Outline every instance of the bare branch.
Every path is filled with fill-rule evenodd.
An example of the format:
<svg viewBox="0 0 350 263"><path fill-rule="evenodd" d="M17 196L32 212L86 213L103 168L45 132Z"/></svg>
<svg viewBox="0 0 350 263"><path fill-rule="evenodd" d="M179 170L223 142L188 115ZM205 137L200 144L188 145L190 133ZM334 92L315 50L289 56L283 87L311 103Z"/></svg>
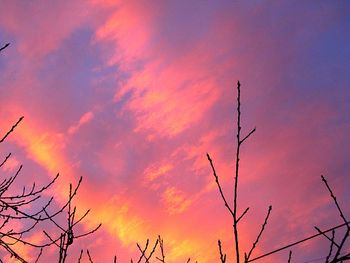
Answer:
<svg viewBox="0 0 350 263"><path fill-rule="evenodd" d="M35 263L37 263L41 256L43 251L43 248L40 248L40 251L35 261Z"/></svg>
<svg viewBox="0 0 350 263"><path fill-rule="evenodd" d="M102 225L101 223L93 229L83 234L77 235L74 237L76 239L87 236L88 235L92 234L98 230Z"/></svg>
<svg viewBox="0 0 350 263"><path fill-rule="evenodd" d="M16 252L7 244L4 241L0 240L0 246L2 247L9 252L10 255L22 263L29 263L23 258Z"/></svg>
<svg viewBox="0 0 350 263"><path fill-rule="evenodd" d="M157 257L155 258L158 260L163 263L165 263L165 258L164 249L164 245L163 240L160 235L158 235L159 245L160 246L161 258Z"/></svg>
<svg viewBox="0 0 350 263"><path fill-rule="evenodd" d="M256 130L256 128L255 128L249 132L248 135L247 135L238 143L243 144L243 142L251 136Z"/></svg>
<svg viewBox="0 0 350 263"><path fill-rule="evenodd" d="M237 85L237 132L236 136L237 140L236 148L235 169L234 183L233 196L233 204L232 208L228 203L224 194L214 167L214 165L208 153L207 152L207 157L210 163L216 183L218 187L221 196L227 209L230 213L232 217L233 221L234 239L235 245L236 263L240 262L239 238L238 229L238 223L244 216L249 210L249 207L245 209L243 213L239 217L237 213L238 209L237 205L238 197L238 190L239 170L240 154L241 146L256 130L256 128L252 129L248 134L241 139L241 129L242 131L241 122L241 111L240 88L241 84L238 80ZM251 251L249 255L250 257ZM247 257L247 255L244 256Z"/></svg>
<svg viewBox="0 0 350 263"><path fill-rule="evenodd" d="M237 223L240 221L249 210L249 207L247 207L240 217L237 219Z"/></svg>
<svg viewBox="0 0 350 263"><path fill-rule="evenodd" d="M221 263L225 263L226 261L226 254L223 254L222 249L221 241L219 240L218 239L218 244L220 256L220 259Z"/></svg>
<svg viewBox="0 0 350 263"><path fill-rule="evenodd" d="M80 254L78 259L78 263L80 263L82 258L83 250L84 249L81 249Z"/></svg>
<svg viewBox="0 0 350 263"><path fill-rule="evenodd" d="M11 153L10 153L5 157L4 161L0 164L0 167L2 167L7 161L10 157L11 155Z"/></svg>
<svg viewBox="0 0 350 263"><path fill-rule="evenodd" d="M0 48L0 53L2 51L10 45L10 43L5 44L4 46Z"/></svg>
<svg viewBox="0 0 350 263"><path fill-rule="evenodd" d="M145 257L146 260L147 258L145 255L145 253L148 247L149 243L149 239L147 239L146 244L144 249L141 249L140 245L137 243L137 247L138 247L141 253L141 255L138 261L136 262L140 263L143 257Z"/></svg>
<svg viewBox="0 0 350 263"><path fill-rule="evenodd" d="M233 208L233 224L235 243L236 259L236 263L240 263L239 248L239 242L238 231L237 222L238 224L237 215L237 197L238 187L239 169L240 151L241 141L240 137L241 131L241 126L240 121L241 123L240 98L240 83L238 80L237 85L237 135L236 133L237 141L236 155L235 172L235 182L234 187Z"/></svg>
<svg viewBox="0 0 350 263"><path fill-rule="evenodd" d="M157 239L149 255L146 259L146 263L149 263L149 261L154 253L157 246L159 242L159 239Z"/></svg>
<svg viewBox="0 0 350 263"><path fill-rule="evenodd" d="M4 136L0 141L1 144L14 130L23 119L24 118L23 116L19 118L19 119L11 128Z"/></svg>
<svg viewBox="0 0 350 263"><path fill-rule="evenodd" d="M88 258L90 263L94 263L93 262L92 258L88 249L87 248L87 252Z"/></svg>
<svg viewBox="0 0 350 263"><path fill-rule="evenodd" d="M265 218L264 222L258 235L255 241L252 246L252 247L246 257L246 262L248 262L251 255L253 251L258 243L261 236L267 224L267 222L269 218L272 208L272 206L269 206L268 212Z"/></svg>
<svg viewBox="0 0 350 263"><path fill-rule="evenodd" d="M333 193L333 192L330 187L327 181L323 175L321 175L322 180L326 186L336 206L340 214L340 216L346 224L347 222L347 220L344 215L342 210L339 205L336 197ZM347 223L348 226L349 228L349 226Z"/></svg>
<svg viewBox="0 0 350 263"><path fill-rule="evenodd" d="M329 252L326 259L326 263L328 263L330 258L332 254L333 249L333 245L337 243L334 242L335 234L335 230L332 230L331 242L329 243L331 243L330 247Z"/></svg>
<svg viewBox="0 0 350 263"><path fill-rule="evenodd" d="M215 179L217 185L221 196L224 202L225 206L228 210L230 213L232 217L234 214L231 208L226 200L225 196L222 190L221 186L219 182L219 179L216 173L212 159L211 159L209 154L207 152L207 157L210 163Z"/></svg>

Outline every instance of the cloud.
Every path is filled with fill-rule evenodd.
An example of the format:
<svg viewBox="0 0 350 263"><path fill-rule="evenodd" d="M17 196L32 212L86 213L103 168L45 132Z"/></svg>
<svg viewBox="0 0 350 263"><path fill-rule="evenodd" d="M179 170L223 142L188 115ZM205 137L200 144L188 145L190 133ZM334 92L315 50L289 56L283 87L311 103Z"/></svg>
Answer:
<svg viewBox="0 0 350 263"><path fill-rule="evenodd" d="M73 125L74 126L69 127L68 132L69 134L73 134L77 132L80 128L83 125L89 122L93 119L94 115L93 112L89 111L82 115L77 124Z"/></svg>
<svg viewBox="0 0 350 263"><path fill-rule="evenodd" d="M145 184L150 186L152 189L157 190L161 185L160 179L163 183L166 182L166 178L163 177L165 177L172 171L174 167L172 163L166 162L162 162L164 163L156 164L152 164L144 170L144 180Z"/></svg>
<svg viewBox="0 0 350 263"><path fill-rule="evenodd" d="M208 75L209 69L206 64L210 64L207 55L207 50L200 46L196 49L189 50L179 57L173 57L169 64L167 54L172 51L165 47L156 47L151 40L156 36L152 28L156 27L160 6L156 7L153 5L149 6L142 3L131 2L127 4L121 4L103 26L97 29L96 38L97 43L114 42L114 54L108 63L116 64L130 76L123 85L116 90L115 98L117 103L121 101L126 94L130 94L124 108L125 114L134 114L137 120L135 131L148 133L148 138L153 139L157 136L175 136L199 121L218 98L219 93L213 76ZM131 36L129 32L134 32ZM147 59L151 56L152 60Z"/></svg>
<svg viewBox="0 0 350 263"><path fill-rule="evenodd" d="M162 199L166 208L170 215L181 213L185 212L188 209L192 202L192 200L181 191L177 189L174 187L168 187L163 194Z"/></svg>

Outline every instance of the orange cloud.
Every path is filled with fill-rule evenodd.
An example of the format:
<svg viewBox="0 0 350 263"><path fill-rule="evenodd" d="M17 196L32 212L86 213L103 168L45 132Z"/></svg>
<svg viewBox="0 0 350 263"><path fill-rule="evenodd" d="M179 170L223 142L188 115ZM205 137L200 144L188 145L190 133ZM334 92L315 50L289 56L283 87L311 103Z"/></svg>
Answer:
<svg viewBox="0 0 350 263"><path fill-rule="evenodd" d="M164 192L162 198L162 199L167 210L170 215L182 213L186 211L188 209L192 202L192 200L181 191L177 189L174 187L168 187Z"/></svg>
<svg viewBox="0 0 350 263"><path fill-rule="evenodd" d="M146 182L151 182L155 180L159 177L165 175L174 168L173 164L169 163L162 163L164 164L156 165L152 165L145 169L144 176Z"/></svg>

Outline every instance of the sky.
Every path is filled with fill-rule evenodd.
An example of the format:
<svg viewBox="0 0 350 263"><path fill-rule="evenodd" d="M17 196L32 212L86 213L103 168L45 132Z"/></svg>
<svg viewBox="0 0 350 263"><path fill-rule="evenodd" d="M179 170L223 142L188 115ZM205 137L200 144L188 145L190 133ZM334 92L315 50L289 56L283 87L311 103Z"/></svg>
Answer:
<svg viewBox="0 0 350 263"><path fill-rule="evenodd" d="M220 197L206 154L210 153L228 201L232 204L235 166L236 134L236 82L241 81L242 134L246 134L256 126L256 132L242 145L240 179L238 188L238 212L251 207L239 226L241 250L248 251L255 239L270 204L273 208L266 230L253 255L257 256L315 233L314 225L324 229L343 223L320 177L327 178L345 212L349 217L350 129L350 4L346 1L246 1L224 0L182 1L104 0L39 1L3 1L0 10L0 45L11 43L0 55L0 133L5 134L21 115L25 119L1 146L0 154L14 153L11 160L2 170L2 174L11 174L21 164L25 165L17 185L44 184L60 172L59 180L46 196L54 195L57 205L64 203L70 183L76 184L82 175L83 179L75 204L81 212L92 209L78 230L82 232L102 223L101 230L71 246L68 262L77 262L80 249L88 249L96 262L112 261L115 254L121 263L139 257L136 243L145 244L147 237L153 243L159 234L163 237L167 262L185 262L189 258L202 263L219 262L217 240L221 239L229 262L234 262L232 220ZM305 262L326 256L329 245L325 238L321 237L293 248L293 262ZM287 262L287 250L256 262ZM57 258L52 249L43 253L43 261ZM24 255L33 260L35 252L22 247ZM39 231L27 237L39 240L45 239Z"/></svg>

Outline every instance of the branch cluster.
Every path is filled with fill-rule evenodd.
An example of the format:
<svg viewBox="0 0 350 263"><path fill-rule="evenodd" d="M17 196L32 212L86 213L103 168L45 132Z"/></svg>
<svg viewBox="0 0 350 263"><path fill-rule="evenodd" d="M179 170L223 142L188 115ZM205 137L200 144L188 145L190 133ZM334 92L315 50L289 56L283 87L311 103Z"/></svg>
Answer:
<svg viewBox="0 0 350 263"><path fill-rule="evenodd" d="M207 158L210 164L215 180L217 186L221 197L223 201L226 208L232 217L234 234L236 263L239 263L241 260L240 256L239 237L238 224L242 218L246 215L250 208L248 207L238 216L238 191L239 171L240 157L241 147L244 143L256 130L254 127L246 136L242 136L241 131L242 130L241 123L241 110L240 89L241 85L238 80L237 87L237 133L236 135L237 141L235 165L234 187L232 205L229 204L220 184L219 178L217 174L212 160L209 154L207 152ZM257 236L256 240L254 241L250 250L244 253L244 262L248 263L252 254L258 243L264 231L271 213L272 207L273 206L269 206L268 212L263 223L260 231ZM218 244L220 256L220 262L225 263L226 261L226 255L222 251L222 245L219 239Z"/></svg>
<svg viewBox="0 0 350 263"><path fill-rule="evenodd" d="M350 224L339 204L336 197L324 176L320 176L327 189L335 205L341 219L344 223L324 231L322 231L317 227L314 228L318 231L318 233L303 239L284 246L262 255L252 258L253 251L257 246L268 222L272 208L273 207L269 206L267 214L259 232L249 251L244 253L244 263L252 262L273 254L322 235L329 241L329 250L327 256L324 258L326 263L331 263L342 262L346 260L350 260L350 252L343 252L350 235ZM242 140L241 131L241 112L240 89L240 83L238 80L237 87L237 132L236 136L237 140L235 170L233 196L232 206L230 205L223 191L216 171L212 160L209 154L207 154L207 158L210 164L220 196L227 210L232 217L234 234L236 263L240 263L240 251L238 233L238 224L245 214L250 210L248 206L239 217L237 213L238 187L240 154L242 144L256 131L256 128L252 129ZM226 255L223 251L220 239L218 242L220 261L222 263L226 263ZM336 229L347 227L342 233L339 239L336 238ZM288 258L288 263L290 263L292 259L292 251L289 251ZM331 232L330 236L326 233Z"/></svg>
<svg viewBox="0 0 350 263"><path fill-rule="evenodd" d="M38 250L37 256L35 262L38 262L43 253L44 248L55 246L58 248L58 263L66 262L68 253L68 249L76 239L87 236L98 230L101 225L83 234L76 234L75 227L89 214L90 210L87 210L80 218L76 218L77 211L76 207L72 207L72 202L82 182L82 177L74 189L70 183L70 187L68 199L63 205L52 212L48 212L53 205L54 201L53 197L49 197L46 201L43 197L48 189L54 185L60 175L58 174L46 185L39 187L34 183L28 188L24 186L22 190L16 193L14 189L18 189L16 182L23 167L21 164L12 176L3 179L0 183L0 248L19 261L23 263L28 262L18 250L17 245L25 245L30 248ZM61 231L60 235L55 237L44 230L40 230L40 225L46 222L50 222L52 226ZM46 241L39 243L32 242L27 236L35 231L42 231L43 235L46 236ZM22 116L0 140L0 145L10 135L23 119ZM64 227L58 223L58 216L67 212L67 223ZM12 154L9 152L0 164L1 169L10 159ZM37 209L33 208L43 203L44 204Z"/></svg>

